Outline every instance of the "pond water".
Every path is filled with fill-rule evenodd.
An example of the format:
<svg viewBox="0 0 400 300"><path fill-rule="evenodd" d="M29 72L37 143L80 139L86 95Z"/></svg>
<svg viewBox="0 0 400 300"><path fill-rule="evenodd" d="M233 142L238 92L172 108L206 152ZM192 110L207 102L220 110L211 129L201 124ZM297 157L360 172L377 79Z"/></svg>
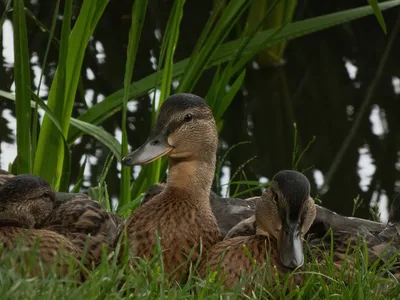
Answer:
<svg viewBox="0 0 400 300"><path fill-rule="evenodd" d="M359 196L363 203L356 212L357 216L370 217L369 207L377 202L383 222L387 220L390 201L400 189L400 58L400 36L394 40L386 65L364 113L361 109L369 93L368 89L376 79L377 70L400 10L395 9L384 13L389 35L384 35L374 16L369 17L291 41L285 52L285 62L282 66L263 68L255 61L248 65L245 83L224 117L224 125L220 138L219 157L231 146L246 141L251 142L237 147L229 153L221 171L221 195L232 195L225 185L233 174L244 164L243 174L235 178L267 182L279 169L291 168L294 136L293 123L297 124L298 144L303 150L315 135L315 140L303 157L299 166L312 182L312 195L322 200L323 205L340 213L352 214L355 197ZM84 62L82 77L84 90L77 95L74 116L81 114L86 105L90 107L101 101L108 95L122 88L130 17L131 1L111 1L108 6L90 42ZM172 1L150 1L134 74L134 80L141 79L155 70L159 53L160 41ZM96 184L108 152L103 146L87 136L82 136L72 147L72 164L71 184L76 181L80 165L86 155L88 159L83 190ZM188 57L209 14L212 1L187 1L175 61ZM153 92L145 97L131 101L128 107L128 125L130 150L144 142L150 130L150 110ZM16 125L14 103L1 98L0 103L0 167L5 170L16 155L15 135ZM14 91L13 66L13 30L10 13L2 28L0 64L0 90ZM28 32L33 87L38 86L47 37L32 21L28 19ZM302 19L365 4L365 1L337 1L333 4L299 1L295 18ZM54 5L52 0L31 1L29 8L45 24L49 26ZM57 59L57 49L49 52L49 65L44 71L44 78L40 88L40 97L46 98L51 77L54 73ZM110 195L118 200L120 163L113 165L107 179ZM121 114L117 113L101 125L121 141ZM193 92L201 96L206 94L214 70L209 70L203 77ZM363 117L360 126L351 139L347 138L361 111ZM132 171L137 174L141 168L135 167ZM250 192L240 197L252 196ZM336 159L341 150L343 155ZM247 188L242 186L239 191Z"/></svg>

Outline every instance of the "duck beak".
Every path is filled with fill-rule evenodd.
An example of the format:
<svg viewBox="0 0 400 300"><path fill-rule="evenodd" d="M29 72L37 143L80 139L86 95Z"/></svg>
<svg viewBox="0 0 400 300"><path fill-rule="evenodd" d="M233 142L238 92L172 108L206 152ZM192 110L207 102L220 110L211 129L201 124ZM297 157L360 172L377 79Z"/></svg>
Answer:
<svg viewBox="0 0 400 300"><path fill-rule="evenodd" d="M282 228L280 235L279 243L279 247L280 259L283 265L291 269L302 266L304 262L304 257L302 245L302 238L300 232L300 226L298 222L288 221Z"/></svg>
<svg viewBox="0 0 400 300"><path fill-rule="evenodd" d="M136 150L127 156L122 159L122 164L127 166L147 164L169 153L173 148L168 142L168 137L162 133L158 133L160 134L150 136L144 144Z"/></svg>

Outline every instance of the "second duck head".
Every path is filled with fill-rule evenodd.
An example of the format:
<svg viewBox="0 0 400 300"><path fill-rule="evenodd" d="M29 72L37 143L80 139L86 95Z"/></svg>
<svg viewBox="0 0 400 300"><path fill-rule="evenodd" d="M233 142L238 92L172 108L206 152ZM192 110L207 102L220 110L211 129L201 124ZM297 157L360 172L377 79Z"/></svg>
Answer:
<svg viewBox="0 0 400 300"><path fill-rule="evenodd" d="M289 170L284 170L277 173L273 178L269 187L263 194L257 204L256 209L256 214L257 230L276 238L278 245L278 249L281 263L285 266L292 269L303 265L304 261L303 246L303 237L307 232L315 219L316 213L316 209L314 201L310 196L310 184L306 176L297 171Z"/></svg>

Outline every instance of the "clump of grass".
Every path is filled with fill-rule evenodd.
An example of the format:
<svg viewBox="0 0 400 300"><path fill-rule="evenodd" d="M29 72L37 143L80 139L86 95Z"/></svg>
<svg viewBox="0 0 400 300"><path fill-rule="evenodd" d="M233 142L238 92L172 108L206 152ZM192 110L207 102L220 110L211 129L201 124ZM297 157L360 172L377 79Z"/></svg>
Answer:
<svg viewBox="0 0 400 300"><path fill-rule="evenodd" d="M268 264L256 266L250 276L243 277L236 287L230 289L223 287L223 276L215 272L209 272L204 279L197 276L196 265L192 266L190 275L186 283L180 284L174 281L169 281L163 272L160 251L156 251L153 260L137 259L134 268L128 264L128 253L124 243L119 242L116 250L122 251L123 255L117 258L115 253L108 256L104 255L98 267L91 272L85 281L81 283L76 280L76 262L70 261L69 273L64 278L57 278L53 272L47 275L33 277L29 276L29 266L20 264L18 269L12 267L20 258L19 253L13 252L3 252L0 261L0 292L4 299L37 298L90 299L107 297L112 298L129 298L154 299L163 298L170 299L195 297L200 299L228 297L234 298L242 297L246 299L278 297L288 299L326 299L330 298L345 299L395 299L400 291L400 286L389 271L393 266L393 260L382 264L370 262L368 258L368 252L361 241L355 248L354 253L348 255L353 265L352 272L344 263L342 268L338 269L334 262L332 252L306 248L305 254L307 263L301 268L280 278L276 274L276 269ZM294 276L303 276L304 283L288 292L286 290Z"/></svg>

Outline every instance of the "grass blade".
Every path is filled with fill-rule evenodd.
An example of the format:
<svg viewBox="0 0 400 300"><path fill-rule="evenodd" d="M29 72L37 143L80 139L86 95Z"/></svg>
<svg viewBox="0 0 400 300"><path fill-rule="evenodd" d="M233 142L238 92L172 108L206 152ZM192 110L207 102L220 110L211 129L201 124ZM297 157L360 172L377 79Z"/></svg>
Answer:
<svg viewBox="0 0 400 300"><path fill-rule="evenodd" d="M37 87L37 94L36 94L39 98L40 94L40 89L42 81L44 75L44 71L47 63L48 54L50 49L50 46L53 40L54 36L54 32L57 21L59 10L59 6L60 0L57 0L53 15L53 18L49 35L48 41L46 47L45 53L42 64L41 69L42 70ZM35 157L37 146L37 139L38 131L37 133L38 125L37 127L38 121L38 104L36 103L34 111L33 120L32 125L33 123L32 136L32 157Z"/></svg>
<svg viewBox="0 0 400 300"><path fill-rule="evenodd" d="M121 159L121 154L120 150L121 148L120 144L116 138L112 135L103 129L101 128L86 122L80 121L81 120L71 118L70 122L74 127L78 128L87 134L90 135L100 142L104 144L117 158L118 161L122 160Z"/></svg>
<svg viewBox="0 0 400 300"><path fill-rule="evenodd" d="M129 34L129 39L127 53L127 60L124 81L123 111L122 124L122 137L121 154L124 158L128 153L128 148L126 124L127 112L127 104L129 97L129 86L131 85L133 70L135 63L136 56L146 12L147 6L147 0L135 1L132 10L132 22ZM131 171L130 168L122 165L121 173L120 194L120 200L119 204L123 205L130 202L130 175Z"/></svg>
<svg viewBox="0 0 400 300"><path fill-rule="evenodd" d="M14 71L16 99L17 139L17 148L16 171L17 174L26 173L31 173L32 162L31 151L31 124L30 89L31 84L30 79L30 65L27 38L27 32L23 0L15 0L13 9L14 45L15 52L14 53L15 59Z"/></svg>
<svg viewBox="0 0 400 300"><path fill-rule="evenodd" d="M378 1L376 0L368 0L368 2L371 6L373 9L375 15L381 27L385 34L387 34L387 30L385 22L383 17L382 12L378 4Z"/></svg>

